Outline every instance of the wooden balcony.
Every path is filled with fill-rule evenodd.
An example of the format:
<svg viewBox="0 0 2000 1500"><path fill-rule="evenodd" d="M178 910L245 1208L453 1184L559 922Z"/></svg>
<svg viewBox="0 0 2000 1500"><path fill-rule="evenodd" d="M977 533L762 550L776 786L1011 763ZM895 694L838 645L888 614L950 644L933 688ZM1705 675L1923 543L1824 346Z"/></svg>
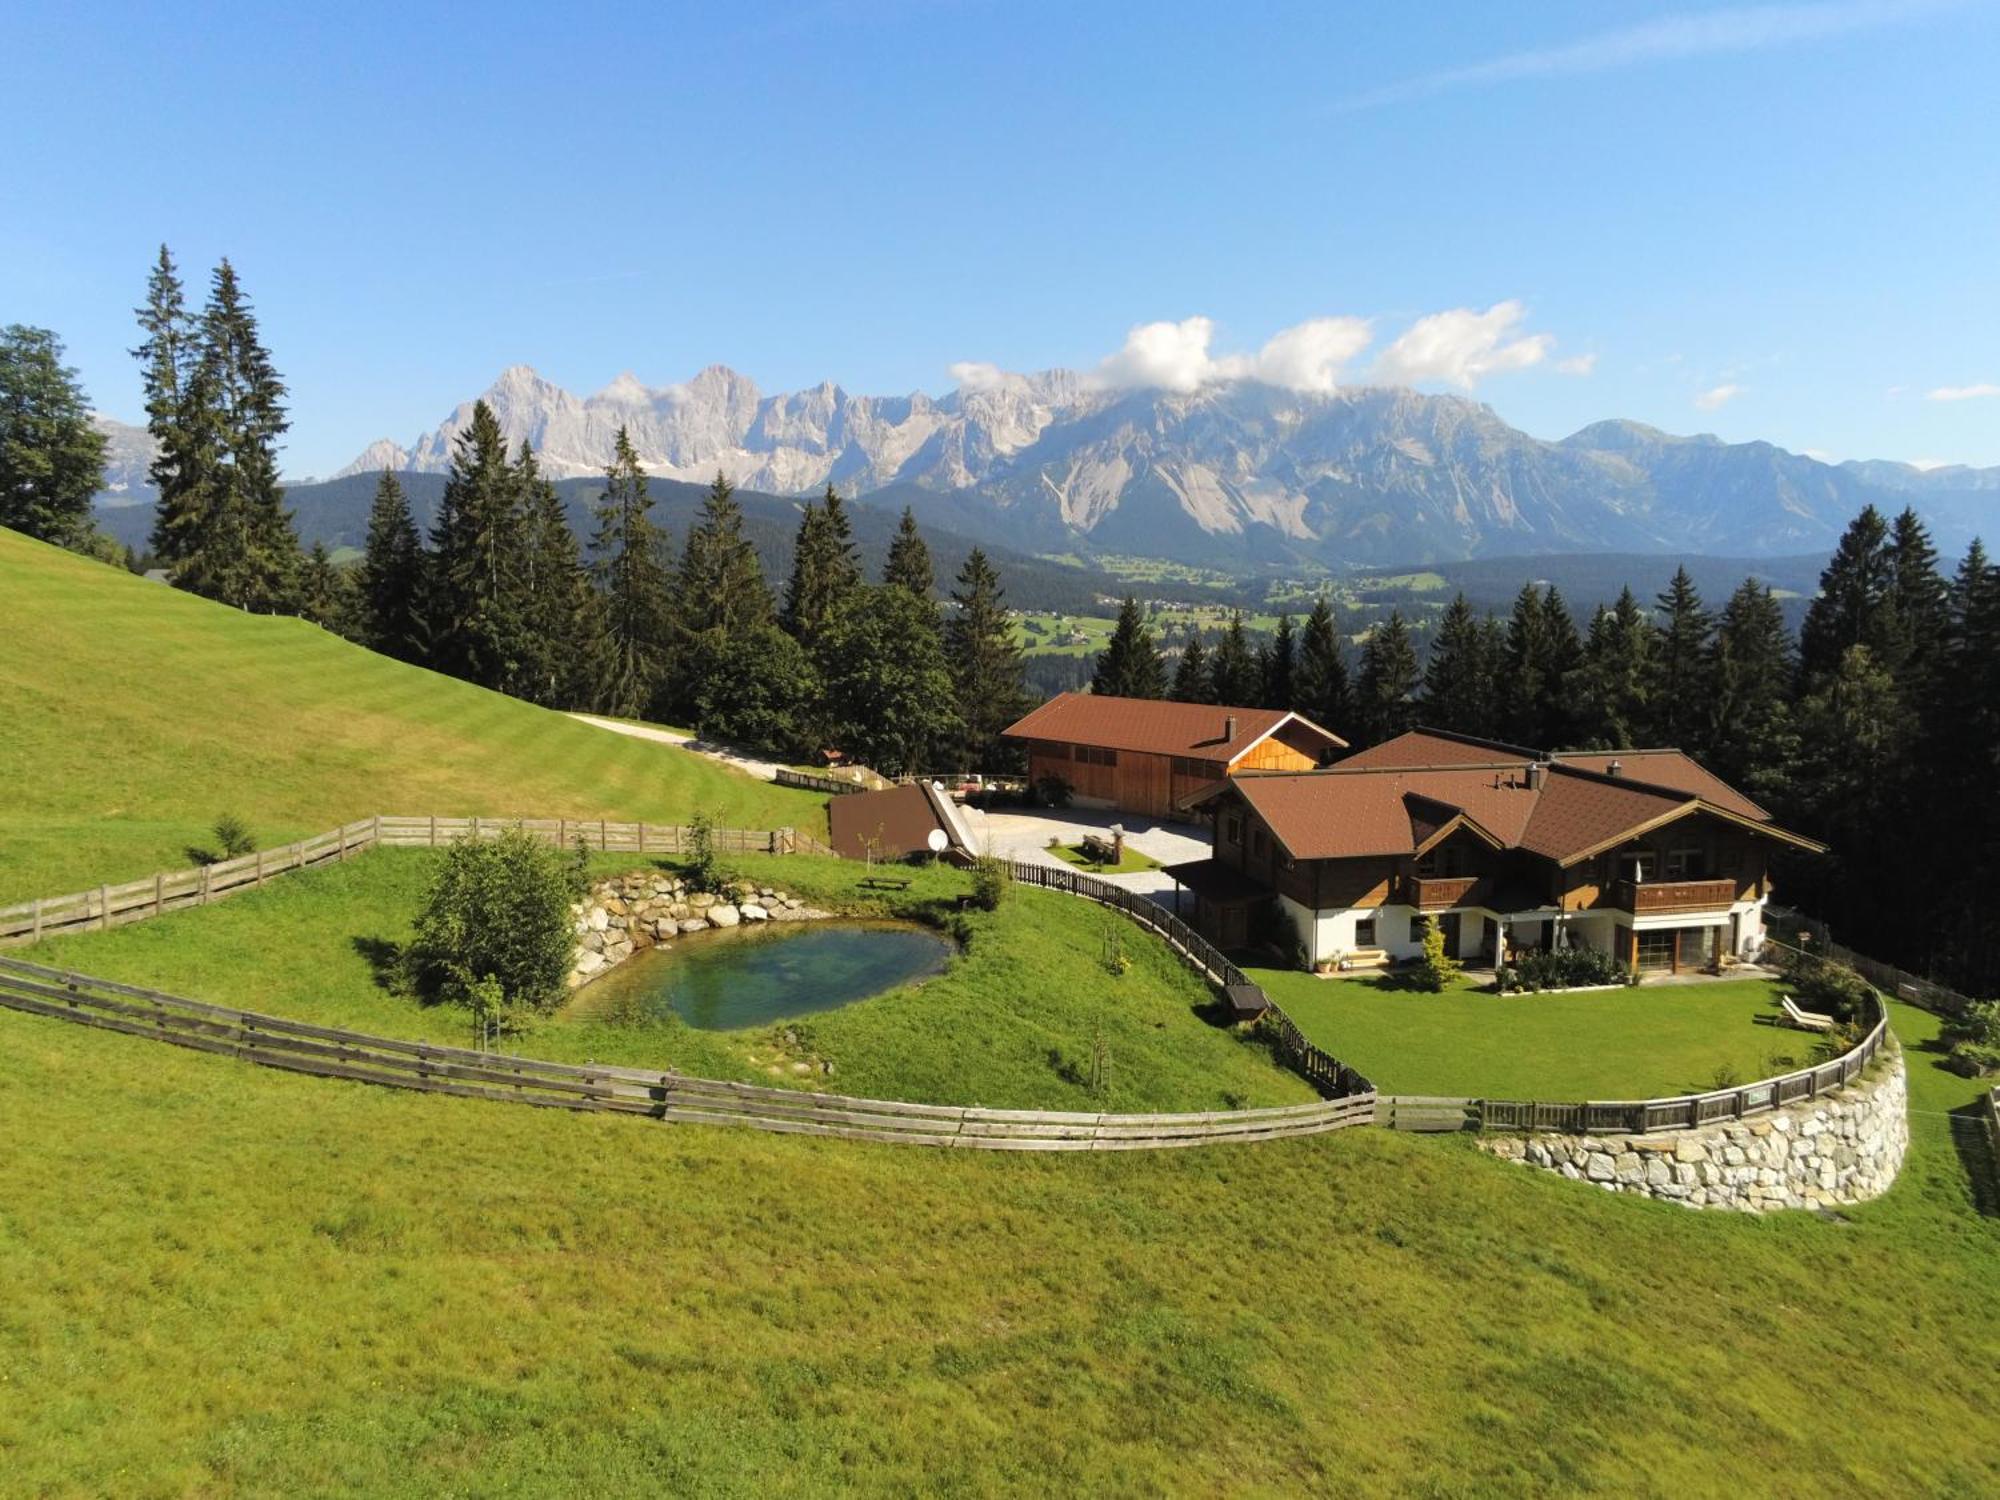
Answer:
<svg viewBox="0 0 2000 1500"><path fill-rule="evenodd" d="M1694 881L1659 881L1637 882L1621 879L1612 887L1615 906L1636 916L1678 912L1712 911L1729 908L1737 899L1738 883L1733 878Z"/></svg>
<svg viewBox="0 0 2000 1500"><path fill-rule="evenodd" d="M1423 911L1444 910L1462 906L1483 904L1488 884L1481 876L1425 877L1406 875L1400 879L1399 902Z"/></svg>

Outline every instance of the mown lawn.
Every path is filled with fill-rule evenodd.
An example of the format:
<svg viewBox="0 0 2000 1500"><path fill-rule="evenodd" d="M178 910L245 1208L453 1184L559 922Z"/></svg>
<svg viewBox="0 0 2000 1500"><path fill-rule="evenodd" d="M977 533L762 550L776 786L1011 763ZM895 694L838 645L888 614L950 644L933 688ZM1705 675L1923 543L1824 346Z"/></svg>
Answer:
<svg viewBox="0 0 2000 1500"><path fill-rule="evenodd" d="M1396 976L1320 979L1292 970L1255 970L1253 974L1315 1042L1367 1075L1385 1092L1550 1100L1629 1099L1664 1096L1744 1083L1811 1063L1812 1036L1772 1024L1783 987L1762 979L1731 980L1550 995L1498 995L1463 983L1440 995L1405 988Z"/></svg>
<svg viewBox="0 0 2000 1500"><path fill-rule="evenodd" d="M723 825L824 830L824 798L759 782L683 750L625 736L376 655L302 621L245 615L0 530L0 854L0 905L186 866L188 847L211 847L210 826L225 809L243 816L264 845L287 842L375 812L635 818L668 822L705 808Z"/></svg>
<svg viewBox="0 0 2000 1500"><path fill-rule="evenodd" d="M1210 1020L1213 995L1161 942L1121 917L1073 897L1024 888L1012 890L997 914L966 913L970 941L942 975L837 1009L740 1032L703 1031L667 1016L623 1022L560 1013L506 1046L527 1055L667 1067L694 1074L926 1102L1051 1109L1192 1110L1307 1102L1316 1095L1256 1042ZM382 849L351 861L277 879L261 890L148 922L52 940L18 953L27 959L218 1003L362 1031L465 1045L471 1037L462 1011L423 1006L383 982L441 856L423 849ZM729 870L842 911L943 921L953 918L969 878L949 868L912 869L908 891L864 890L867 867L833 858L729 857ZM597 857L601 874L648 867L630 855ZM1114 975L1104 960L1107 941L1132 960L1129 971ZM1093 1089L1092 1055L1102 1042L1105 1085ZM809 1077L792 1073L795 1061L812 1066Z"/></svg>
<svg viewBox="0 0 2000 1500"><path fill-rule="evenodd" d="M1128 845L1123 850L1119 861L1115 863L1100 863L1085 855L1081 845L1056 845L1049 851L1066 863L1091 873L1113 874L1143 872L1162 868L1161 862Z"/></svg>
<svg viewBox="0 0 2000 1500"><path fill-rule="evenodd" d="M1151 1155L1012 1157L793 1139L426 1097L284 1074L0 1011L0 1279L0 1470L19 1494L758 1494L1341 1493L1449 1496L1814 1494L1968 1497L2000 1487L1991 1359L2000 1322L2000 1226L1974 1212L1963 1166L1939 1131L1919 1130L1908 1177L1885 1202L1840 1215L1754 1220L1619 1198L1482 1157L1466 1142L1358 1129L1327 1138Z"/></svg>

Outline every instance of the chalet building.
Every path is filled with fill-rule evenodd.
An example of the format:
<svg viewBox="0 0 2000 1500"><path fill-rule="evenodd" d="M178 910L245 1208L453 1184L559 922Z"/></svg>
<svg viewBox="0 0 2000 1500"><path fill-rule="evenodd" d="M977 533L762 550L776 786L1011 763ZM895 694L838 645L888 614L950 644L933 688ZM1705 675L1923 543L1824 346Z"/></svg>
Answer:
<svg viewBox="0 0 2000 1500"><path fill-rule="evenodd" d="M1513 952L1559 945L1601 948L1646 972L1677 972L1755 950L1762 942L1770 854L1782 845L1823 853L1823 846L1775 826L1763 809L1678 750L1549 753L1419 729L1316 772L1239 775L1195 799L1213 828L1213 857L1168 870L1194 896L1196 925L1224 947L1249 941L1254 907L1273 898L1315 963L1417 957L1427 921L1441 925L1449 953L1487 965Z"/></svg>
<svg viewBox="0 0 2000 1500"><path fill-rule="evenodd" d="M1157 818L1184 816L1184 803L1222 781L1247 771L1304 771L1316 768L1346 746L1346 741L1297 714L1279 710L1203 705L1066 692L1039 706L1005 731L1006 737L1026 743L1030 781L1051 777L1067 782L1077 805L1123 810Z"/></svg>
<svg viewBox="0 0 2000 1500"><path fill-rule="evenodd" d="M940 854L950 849L972 853L971 839L957 808L938 784L920 782L832 796L828 804L830 846L842 857L873 862L902 859L913 855Z"/></svg>

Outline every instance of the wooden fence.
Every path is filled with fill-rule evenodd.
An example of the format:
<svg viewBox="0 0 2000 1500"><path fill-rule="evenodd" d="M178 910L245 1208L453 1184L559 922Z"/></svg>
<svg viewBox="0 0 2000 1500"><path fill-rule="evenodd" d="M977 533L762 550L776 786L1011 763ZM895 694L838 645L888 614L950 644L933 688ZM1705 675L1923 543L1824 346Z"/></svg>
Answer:
<svg viewBox="0 0 2000 1500"><path fill-rule="evenodd" d="M567 848L580 837L595 851L677 855L687 853L691 830L676 825L591 819L525 819L383 815L358 820L308 839L214 863L0 908L0 947L14 946L65 933L112 927L211 902L261 886L278 875L345 859L374 846L440 846L462 837L491 838L514 826ZM716 828L711 832L714 848L723 853L832 854L831 847L797 829L752 830Z"/></svg>
<svg viewBox="0 0 2000 1500"><path fill-rule="evenodd" d="M1837 1089L1859 1075L1879 1053L1889 1034L1887 1009L1877 999L1875 1023L1854 1049L1818 1065L1733 1088L1647 1100L1567 1102L1381 1095L1377 1121L1403 1130L1511 1130L1575 1134L1640 1134L1687 1129L1753 1116Z"/></svg>
<svg viewBox="0 0 2000 1500"><path fill-rule="evenodd" d="M1973 999L1949 987L1893 965L1887 964L1832 941L1824 923L1790 910L1766 914L1768 927L1791 934L1793 940L1808 935L1811 941L1802 945L1767 936L1766 944L1796 956L1810 949L1810 956L1834 960L1852 968L1880 990L1933 1013L1949 1017L1959 1016L1974 1003Z"/></svg>
<svg viewBox="0 0 2000 1500"><path fill-rule="evenodd" d="M632 1114L674 1122L710 1124L892 1143L1011 1151L1093 1151L1159 1149L1315 1135L1372 1122L1375 1107L1372 1095L1252 1110L1133 1114L1014 1110L877 1100L694 1078L676 1073L596 1064L574 1065L352 1032L232 1009L0 957L0 1006L218 1054L273 1068L427 1092L578 1110Z"/></svg>
<svg viewBox="0 0 2000 1500"><path fill-rule="evenodd" d="M834 795L841 795L863 792L870 788L829 776L795 770L787 767L779 766L774 771L773 780L776 785L809 790Z"/></svg>
<svg viewBox="0 0 2000 1500"><path fill-rule="evenodd" d="M1075 870L1015 860L1007 866L1017 883L1076 895L1116 909L1153 931L1218 988L1261 1013L1262 1023L1270 1029L1276 1053L1282 1061L1331 1099L1374 1094L1371 1081L1308 1040L1287 1014L1235 964L1184 921L1147 896Z"/></svg>

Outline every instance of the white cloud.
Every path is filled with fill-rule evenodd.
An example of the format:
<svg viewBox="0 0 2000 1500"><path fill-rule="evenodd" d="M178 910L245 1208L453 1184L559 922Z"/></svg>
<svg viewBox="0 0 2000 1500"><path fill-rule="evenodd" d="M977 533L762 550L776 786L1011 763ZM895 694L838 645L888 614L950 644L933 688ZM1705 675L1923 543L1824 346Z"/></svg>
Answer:
<svg viewBox="0 0 2000 1500"><path fill-rule="evenodd" d="M1383 352L1375 365L1375 378L1401 384L1435 379L1468 390L1487 375L1526 368L1542 361L1555 343L1551 335L1541 334L1511 337L1525 316L1525 307L1517 300L1506 300L1481 313L1464 307L1421 317Z"/></svg>
<svg viewBox="0 0 2000 1500"><path fill-rule="evenodd" d="M1910 466L1921 471L1928 471L1953 466L1953 461L1943 459L1923 457L1907 460Z"/></svg>
<svg viewBox="0 0 2000 1500"><path fill-rule="evenodd" d="M1215 326L1208 317L1196 316L1177 322L1158 321L1131 328L1121 349L1101 362L1093 377L1100 384L1114 388L1154 388L1186 393L1218 380L1234 379L1251 372L1247 356L1215 357L1209 352Z"/></svg>
<svg viewBox="0 0 2000 1500"><path fill-rule="evenodd" d="M1321 317L1281 331L1266 343L1254 361L1254 377L1270 384L1298 391L1330 392L1337 388L1343 367L1365 349L1373 337L1369 321L1356 317Z"/></svg>
<svg viewBox="0 0 2000 1500"><path fill-rule="evenodd" d="M1573 376L1584 377L1593 374L1598 357L1595 351L1571 357L1557 361L1554 366L1557 373Z"/></svg>
<svg viewBox="0 0 2000 1500"><path fill-rule="evenodd" d="M1511 53L1462 67L1440 70L1360 94L1344 101L1340 108L1361 109L1431 97L1454 89L1541 78L1590 74L1633 66L1768 49L1906 22L1927 13L1947 8L1957 0L1824 0L1820 3L1772 4L1710 10L1662 18L1597 34L1572 43Z"/></svg>
<svg viewBox="0 0 2000 1500"><path fill-rule="evenodd" d="M1978 383L1963 386L1935 388L1927 392L1926 400L1942 402L1953 402L1967 400L2000 397L2000 384L1990 383Z"/></svg>
<svg viewBox="0 0 2000 1500"><path fill-rule="evenodd" d="M1799 450L1800 454L1823 464L1832 464L1836 462L1831 453L1826 450L1812 447L1806 447Z"/></svg>
<svg viewBox="0 0 2000 1500"><path fill-rule="evenodd" d="M964 390L975 392L1026 387L1027 382L1024 376L1005 371L991 362L973 361L961 361L948 366L948 372L956 384Z"/></svg>
<svg viewBox="0 0 2000 1500"><path fill-rule="evenodd" d="M1693 403L1696 408L1703 411L1715 411L1742 395L1745 388L1738 384L1724 383L1698 393L1693 399Z"/></svg>

